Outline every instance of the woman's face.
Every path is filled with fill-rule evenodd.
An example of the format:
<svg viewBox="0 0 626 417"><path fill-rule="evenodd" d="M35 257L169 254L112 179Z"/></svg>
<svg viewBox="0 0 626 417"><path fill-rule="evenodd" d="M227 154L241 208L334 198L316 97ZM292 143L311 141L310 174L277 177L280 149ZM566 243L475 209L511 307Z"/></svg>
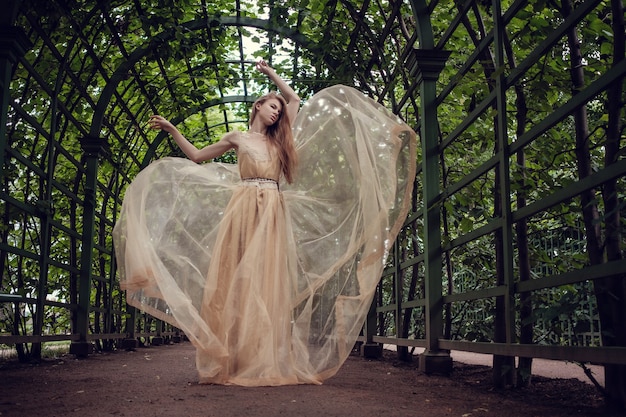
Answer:
<svg viewBox="0 0 626 417"><path fill-rule="evenodd" d="M267 126L271 126L278 121L282 112L282 104L279 99L274 98L270 98L261 103L257 103L256 107L257 113L256 117L259 117L263 124Z"/></svg>

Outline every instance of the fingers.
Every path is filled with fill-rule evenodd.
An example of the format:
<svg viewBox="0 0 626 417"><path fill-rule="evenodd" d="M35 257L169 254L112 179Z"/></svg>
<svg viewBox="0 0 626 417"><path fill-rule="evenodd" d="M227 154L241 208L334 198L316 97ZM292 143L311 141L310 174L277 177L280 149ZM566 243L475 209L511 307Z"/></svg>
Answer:
<svg viewBox="0 0 626 417"><path fill-rule="evenodd" d="M149 128L154 129L162 129L162 123L166 122L166 121L162 116L156 115L152 115L149 119L148 124Z"/></svg>
<svg viewBox="0 0 626 417"><path fill-rule="evenodd" d="M270 68L266 61L262 59L261 58L258 62L257 60L256 66L257 70L263 73L267 73L267 72Z"/></svg>

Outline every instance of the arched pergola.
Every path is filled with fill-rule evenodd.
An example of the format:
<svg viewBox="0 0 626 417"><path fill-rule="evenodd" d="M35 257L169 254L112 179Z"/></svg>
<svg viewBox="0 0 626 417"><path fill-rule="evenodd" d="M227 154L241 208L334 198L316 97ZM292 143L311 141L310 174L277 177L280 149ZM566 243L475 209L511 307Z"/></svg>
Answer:
<svg viewBox="0 0 626 417"><path fill-rule="evenodd" d="M150 161L180 152L167 136L149 131L144 124L152 113L165 114L199 145L210 143L228 131L246 127L248 106L269 84L252 66L262 56L291 82L304 101L321 88L339 83L354 86L391 109L419 132L420 144L413 209L396 244L363 332L363 354L377 355L383 342L396 345L401 356L411 348L423 348L420 365L425 372L448 372L451 368L450 348L493 354L495 385L527 384L534 356L605 364L608 393L623 405L626 394L626 338L624 233L624 78L625 72L623 3L619 0L558 1L541 3L518 0L448 2L323 0L252 1L164 0L135 1L9 0L0 19L0 81L2 108L0 114L1 228L0 343L16 346L21 357L40 356L42 343L69 341L75 354L87 356L92 348L109 349L139 337L168 336L171 331L128 308L118 284L111 232L127 185ZM574 317L572 311L582 311L589 319Z"/></svg>

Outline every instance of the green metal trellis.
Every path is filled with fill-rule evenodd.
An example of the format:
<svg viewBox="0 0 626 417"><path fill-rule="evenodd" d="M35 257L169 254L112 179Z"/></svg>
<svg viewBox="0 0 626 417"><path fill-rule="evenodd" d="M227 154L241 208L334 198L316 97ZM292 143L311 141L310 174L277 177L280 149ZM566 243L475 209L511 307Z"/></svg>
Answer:
<svg viewBox="0 0 626 417"><path fill-rule="evenodd" d="M246 68L256 57L275 51L277 66L305 99L322 86L339 82L354 85L390 107L418 130L421 144L414 206L380 286L380 303L373 304L363 332L364 354L379 354L382 344L423 348L420 367L427 372L450 372L450 348L492 354L495 366L505 367L515 357L538 357L626 365L624 346L570 346L520 343L520 298L568 285L591 288L595 282L626 274L626 261L622 258L520 280L516 226L524 222L539 230L559 216L582 217L577 196L615 181L622 202L626 162L621 154L608 164L597 151L605 145L599 133L609 121L607 90L622 89L619 113L624 116L623 92L626 61L619 53L618 33L596 39L606 44L585 50L589 67L586 86L568 92L569 74L564 67L556 75L547 72L551 65L565 65L568 56L567 37L573 30L591 38L590 26L610 34L611 8L597 0L578 2L568 16L549 4L541 7L525 0L462 3L414 0L407 2L328 2L327 8L309 9L292 0L283 6L293 15L281 22L271 3L233 2L202 2L194 9L147 14L147 2L90 2L73 9L64 1L11 0L9 13L0 18L0 85L3 110L0 121L1 211L4 221L0 243L2 274L0 305L4 314L0 342L8 345L68 341L77 355L88 355L93 341L113 340L115 344L141 337L176 335L128 309L117 284L111 234L125 187L139 170L158 157L176 152L164 135L150 135L141 125L151 113L165 109L178 115L175 122L194 124L194 117L208 113L221 117L218 123L203 122L200 136L246 124L237 107L250 103L262 83L251 78ZM582 179L565 166L542 166L544 154L555 159L574 148L571 120L576 109L590 107L595 171ZM450 312L472 302L494 305L494 326L482 341L447 338ZM517 155L524 153L536 171L565 171L551 186L539 175L526 178L540 185L517 190ZM482 284L475 289L456 289L452 265L469 263ZM61 308L71 325L44 335L47 310ZM533 98L522 130L516 99L522 92ZM391 317L395 334L386 334L379 317ZM548 107L539 99L544 91L557 92ZM405 314L411 324L423 338L407 334ZM515 199L524 193L532 198L522 206ZM470 254L485 256L484 264L473 263ZM551 136L557 136L565 143L550 147ZM540 82L548 74L555 87ZM147 327L139 332L135 320L141 320ZM337 31L337 16L342 16L342 31Z"/></svg>

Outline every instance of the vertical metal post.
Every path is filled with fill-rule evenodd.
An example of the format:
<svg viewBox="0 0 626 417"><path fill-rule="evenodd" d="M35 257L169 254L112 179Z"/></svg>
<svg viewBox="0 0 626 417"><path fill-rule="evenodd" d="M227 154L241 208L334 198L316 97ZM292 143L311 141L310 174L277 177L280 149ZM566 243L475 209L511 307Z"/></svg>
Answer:
<svg viewBox="0 0 626 417"><path fill-rule="evenodd" d="M14 69L20 58L24 56L26 52L32 45L22 29L14 26L0 26L0 137L0 182L3 180L4 173L6 150L8 139L7 135L8 111L10 104L10 86ZM41 334L41 330L43 321L43 302L46 297L39 292L37 296L38 300L36 310L35 323L33 333L37 335ZM34 343L32 352L34 357L39 357L41 350L41 343ZM20 313L18 300L15 303L15 318L14 322L16 327L18 322L18 316ZM8 17L11 21L15 10L5 10L6 15L2 19L5 23ZM17 6L13 3L13 7Z"/></svg>
<svg viewBox="0 0 626 417"><path fill-rule="evenodd" d="M79 340L70 344L70 353L80 357L86 357L92 349L92 345L88 342L87 337L89 329L90 298L91 294L92 268L94 241L95 219L95 211L97 187L98 159L108 153L108 144L106 139L88 136L80 140L84 155L86 174L84 193L83 218L82 247L79 282L78 307L76 314L76 331L80 335Z"/></svg>
<svg viewBox="0 0 626 417"><path fill-rule="evenodd" d="M504 285L505 293L500 300L496 300L496 313L502 316L497 318L495 342L510 344L514 342L515 334L515 312L513 252L513 228L511 212L509 139L507 124L505 71L501 70L505 67L504 56L504 25L502 17L500 0L493 0L492 5L494 20L494 47L496 71L496 106L497 110L496 121L496 139L498 147L498 163L496 175L499 179L499 191L501 210L501 237L502 247L500 248L502 265L498 284ZM513 384L515 380L515 367L514 358L494 355L493 361L496 386ZM498 328L498 322L502 322L504 328L502 333Z"/></svg>
<svg viewBox="0 0 626 417"><path fill-rule="evenodd" d="M370 308L367 314L365 323L363 327L363 330L365 338L365 342L361 345L360 350L361 355L366 358L380 358L382 355L382 344L373 342L373 336L376 335L377 329L377 313L376 309L377 305L377 298L375 294L370 305Z"/></svg>
<svg viewBox="0 0 626 417"><path fill-rule="evenodd" d="M137 309L131 305L127 304L126 313L126 320L125 324L126 330L126 337L127 338L123 339L122 346L127 350L135 350L139 345L136 334Z"/></svg>
<svg viewBox="0 0 626 417"><path fill-rule="evenodd" d="M403 287L404 281L402 275L402 271L400 267L401 262L400 255L400 246L397 238L393 246L394 271L393 275L395 306L395 320L396 338L400 339L404 337L403 332L404 332L402 316L402 303L404 294Z"/></svg>
<svg viewBox="0 0 626 417"><path fill-rule="evenodd" d="M500 152L498 156L499 160L500 190L502 201L502 218L504 277L504 282L507 288L505 303L507 314L507 328L505 334L506 344L514 343L515 335L515 317L513 247L513 241L514 237L511 211L510 168L510 159L508 125L506 108L507 104L506 95L506 73L500 69L505 67L504 56L504 24L502 20L500 2L499 0L494 0L495 20L495 50L497 70L496 85L497 93L496 97L497 109L497 136Z"/></svg>
<svg viewBox="0 0 626 417"><path fill-rule="evenodd" d="M425 313L426 349L420 356L420 370L428 374L433 373L449 374L452 370L452 359L448 351L439 349L439 340L443 335L442 257L440 205L437 201L440 195L439 154L436 84L440 73L450 53L449 51L416 49L414 53L415 60L410 70L419 83L421 104L420 109L420 134L422 146L423 194L425 258Z"/></svg>

